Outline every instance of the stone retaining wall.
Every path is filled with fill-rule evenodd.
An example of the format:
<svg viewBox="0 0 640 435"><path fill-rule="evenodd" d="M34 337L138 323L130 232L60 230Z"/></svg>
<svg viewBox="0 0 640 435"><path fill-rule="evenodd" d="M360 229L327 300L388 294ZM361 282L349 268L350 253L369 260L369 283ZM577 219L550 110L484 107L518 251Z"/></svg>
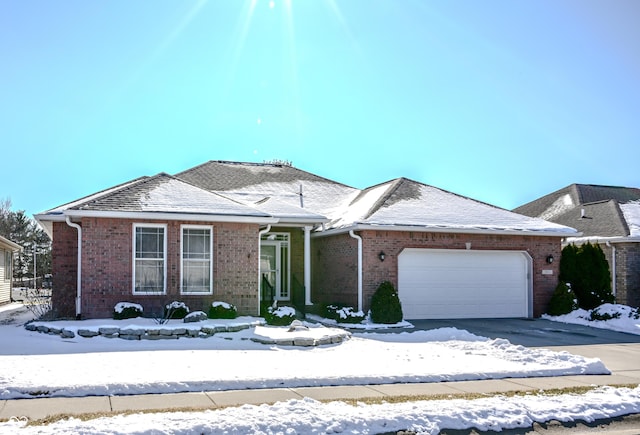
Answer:
<svg viewBox="0 0 640 435"><path fill-rule="evenodd" d="M238 324L236 325L222 325L181 328L164 328L160 325L153 328L133 328L101 327L97 329L77 329L77 335L86 338L101 336L107 338L118 338L128 340L162 340L183 338L206 338L211 337L218 333L224 333L237 332L255 326L248 324ZM275 339L257 336L248 338L252 341L263 344L270 345L297 346L306 347L341 343L349 339L351 335L348 331L340 331L318 338L306 337L294 334L291 338L283 338ZM54 335L58 335L62 338L75 338L76 334L73 330L30 323L24 326L27 330Z"/></svg>

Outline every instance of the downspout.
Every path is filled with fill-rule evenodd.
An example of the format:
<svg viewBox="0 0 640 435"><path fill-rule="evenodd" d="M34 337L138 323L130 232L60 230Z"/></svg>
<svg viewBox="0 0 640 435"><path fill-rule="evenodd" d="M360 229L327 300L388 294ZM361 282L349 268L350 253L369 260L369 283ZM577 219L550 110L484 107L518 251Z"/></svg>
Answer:
<svg viewBox="0 0 640 435"><path fill-rule="evenodd" d="M362 238L358 235L355 234L353 230L349 230L349 234L352 238L356 239L358 244L357 265L357 269L358 307L358 311L363 311L363 287L362 283L363 265L363 255Z"/></svg>
<svg viewBox="0 0 640 435"><path fill-rule="evenodd" d="M261 291L260 291L262 283L262 278L260 269L261 267L261 241L262 235L268 233L271 229L271 224L268 224L264 230L260 230L259 233L258 256L258 311L257 315L260 315L260 309L262 301L261 298Z"/></svg>
<svg viewBox="0 0 640 435"><path fill-rule="evenodd" d="M612 252L611 256L612 256L611 264L612 274L612 291L614 298L617 296L617 287L616 283L617 279L616 268L616 247L613 245L608 241L607 240L606 245L611 248Z"/></svg>
<svg viewBox="0 0 640 435"><path fill-rule="evenodd" d="M77 231L77 283L76 310L76 318L79 319L81 318L81 305L82 287L81 283L82 261L82 227L78 224L71 222L70 216L66 216L66 221L67 225L76 229Z"/></svg>

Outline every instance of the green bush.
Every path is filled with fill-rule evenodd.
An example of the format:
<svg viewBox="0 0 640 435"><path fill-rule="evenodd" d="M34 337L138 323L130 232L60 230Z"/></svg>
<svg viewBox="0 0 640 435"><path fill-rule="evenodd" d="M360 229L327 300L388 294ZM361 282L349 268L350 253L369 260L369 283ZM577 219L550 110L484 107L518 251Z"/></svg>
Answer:
<svg viewBox="0 0 640 435"><path fill-rule="evenodd" d="M167 319L184 319L189 312L190 311L187 305L184 302L174 301L171 303L166 305L164 309L164 317Z"/></svg>
<svg viewBox="0 0 640 435"><path fill-rule="evenodd" d="M590 310L602 304L615 302L611 287L611 276L607 260L600 246L596 244L587 243L577 247L572 244L567 246L563 249L560 264L560 274L559 279L570 284L577 297L580 308Z"/></svg>
<svg viewBox="0 0 640 435"><path fill-rule="evenodd" d="M208 318L213 319L235 319L237 316L237 310L235 306L231 304L224 302L215 301L211 305L208 312Z"/></svg>
<svg viewBox="0 0 640 435"><path fill-rule="evenodd" d="M557 286L551 298L547 315L556 316L567 314L579 308L577 298L575 292L571 289L571 285L561 281Z"/></svg>
<svg viewBox="0 0 640 435"><path fill-rule="evenodd" d="M296 313L295 308L284 306L282 307L270 307L266 310L265 315L265 320L268 325L277 326L285 326L290 325L292 321L296 318Z"/></svg>
<svg viewBox="0 0 640 435"><path fill-rule="evenodd" d="M118 320L140 317L143 313L143 307L138 304L127 302L120 302L115 305L113 313L113 319Z"/></svg>
<svg viewBox="0 0 640 435"><path fill-rule="evenodd" d="M329 304L324 307L324 312L323 317L334 320L338 323L342 323L353 324L361 323L365 318L365 314L361 311L357 311L352 307L341 304Z"/></svg>
<svg viewBox="0 0 640 435"><path fill-rule="evenodd" d="M403 321L403 314L401 305L398 294L392 283L387 281L381 283L372 298L370 311L371 315L371 319L373 323L386 324L394 324Z"/></svg>

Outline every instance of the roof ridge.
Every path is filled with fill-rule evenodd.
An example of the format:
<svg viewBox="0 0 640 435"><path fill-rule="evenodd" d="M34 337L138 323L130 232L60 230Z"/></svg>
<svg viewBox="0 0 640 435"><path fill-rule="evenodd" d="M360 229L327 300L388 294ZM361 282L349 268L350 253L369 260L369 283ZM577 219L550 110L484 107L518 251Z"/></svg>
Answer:
<svg viewBox="0 0 640 435"><path fill-rule="evenodd" d="M400 186L406 179L403 177L390 180L385 183L380 183L377 185L371 187L370 189L381 186L385 184L390 184L390 186L385 190L384 194L379 197L365 215L364 218L365 220L371 217L375 212L379 210L386 201L390 198L392 194L396 192Z"/></svg>

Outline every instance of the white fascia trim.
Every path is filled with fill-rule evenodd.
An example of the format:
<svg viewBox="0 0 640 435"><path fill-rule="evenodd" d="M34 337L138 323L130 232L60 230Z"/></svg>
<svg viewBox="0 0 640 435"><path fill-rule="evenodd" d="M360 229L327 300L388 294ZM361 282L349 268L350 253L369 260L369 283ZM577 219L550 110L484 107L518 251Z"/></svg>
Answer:
<svg viewBox="0 0 640 435"><path fill-rule="evenodd" d="M8 250L9 250L13 252L19 252L23 250L22 246L19 245L15 243L10 240L0 236L0 247L4 247Z"/></svg>
<svg viewBox="0 0 640 435"><path fill-rule="evenodd" d="M212 222L224 222L265 224L277 223L279 219L271 217L236 215L199 214L181 213L159 212L129 212L74 210L64 210L62 221L67 216L74 218L90 217L103 218L131 219L138 220L187 221ZM57 214L54 219L46 219L58 221Z"/></svg>
<svg viewBox="0 0 640 435"><path fill-rule="evenodd" d="M566 244L572 243L581 244L589 242L602 243L640 243L640 237L624 236L616 236L606 237L592 236L578 237L574 236L572 237L568 237L565 241Z"/></svg>
<svg viewBox="0 0 640 435"><path fill-rule="evenodd" d="M443 227L415 226L405 225L405 226L357 224L351 226L323 231L314 233L314 237L320 237L347 233L352 230L357 231L369 230L378 231L418 232L450 233L469 234L498 235L512 235L553 237L566 238L579 236L583 233L566 233L554 231L516 230L487 229L471 228Z"/></svg>

